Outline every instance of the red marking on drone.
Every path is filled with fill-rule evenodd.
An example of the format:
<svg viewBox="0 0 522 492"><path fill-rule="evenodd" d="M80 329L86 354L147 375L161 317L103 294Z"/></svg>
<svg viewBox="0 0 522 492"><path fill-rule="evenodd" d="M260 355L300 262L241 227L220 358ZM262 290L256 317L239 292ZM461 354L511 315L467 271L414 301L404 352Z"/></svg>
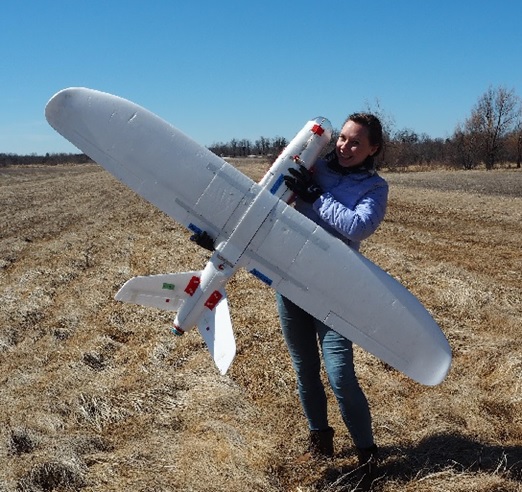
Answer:
<svg viewBox="0 0 522 492"><path fill-rule="evenodd" d="M319 125L317 124L312 127L311 132L320 136L324 133L324 129Z"/></svg>
<svg viewBox="0 0 522 492"><path fill-rule="evenodd" d="M194 294L200 283L200 278L196 276L193 276L187 285L185 289L185 292L191 296Z"/></svg>
<svg viewBox="0 0 522 492"><path fill-rule="evenodd" d="M209 297L205 303L205 305L208 309L213 310L222 297L222 295L219 291L215 290Z"/></svg>

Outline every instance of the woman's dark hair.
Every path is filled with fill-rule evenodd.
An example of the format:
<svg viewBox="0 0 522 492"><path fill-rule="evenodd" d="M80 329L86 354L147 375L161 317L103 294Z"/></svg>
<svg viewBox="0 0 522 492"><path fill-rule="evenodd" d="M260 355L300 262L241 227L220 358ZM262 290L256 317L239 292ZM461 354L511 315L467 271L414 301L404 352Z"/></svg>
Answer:
<svg viewBox="0 0 522 492"><path fill-rule="evenodd" d="M369 141L372 146L377 144L378 148L374 155L377 156L381 152L384 143L382 126L380 121L377 117L372 114L368 113L354 113L349 116L345 122L352 121L361 125L367 128L368 130Z"/></svg>

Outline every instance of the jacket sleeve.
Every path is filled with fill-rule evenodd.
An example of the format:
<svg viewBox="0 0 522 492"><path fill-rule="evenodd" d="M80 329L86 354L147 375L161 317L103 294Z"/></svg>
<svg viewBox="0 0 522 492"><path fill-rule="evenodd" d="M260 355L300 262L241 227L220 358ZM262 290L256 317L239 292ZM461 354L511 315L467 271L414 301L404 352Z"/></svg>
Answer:
<svg viewBox="0 0 522 492"><path fill-rule="evenodd" d="M346 237L350 240L359 242L367 238L374 233L384 218L385 214L388 194L388 187L385 180L370 189L365 194L358 198L352 203L343 203L334 197L333 193L327 192L320 196L313 205L315 211L323 221L333 228L340 234ZM347 202L351 202L348 198Z"/></svg>

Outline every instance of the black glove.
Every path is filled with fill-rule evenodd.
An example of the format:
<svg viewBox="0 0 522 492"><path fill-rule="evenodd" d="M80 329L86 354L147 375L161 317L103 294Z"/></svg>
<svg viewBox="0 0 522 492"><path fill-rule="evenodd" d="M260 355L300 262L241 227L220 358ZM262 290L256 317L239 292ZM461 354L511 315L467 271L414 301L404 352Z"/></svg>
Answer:
<svg viewBox="0 0 522 492"><path fill-rule="evenodd" d="M315 202L319 196L323 194L323 190L313 181L312 173L302 166L300 166L298 170L292 168L288 169L291 176L286 175L284 178L285 183L289 189L293 191L298 197L309 203Z"/></svg>
<svg viewBox="0 0 522 492"><path fill-rule="evenodd" d="M206 231L201 231L203 232L193 234L190 238L190 240L194 242L198 245L210 251L214 251L214 240L210 237Z"/></svg>

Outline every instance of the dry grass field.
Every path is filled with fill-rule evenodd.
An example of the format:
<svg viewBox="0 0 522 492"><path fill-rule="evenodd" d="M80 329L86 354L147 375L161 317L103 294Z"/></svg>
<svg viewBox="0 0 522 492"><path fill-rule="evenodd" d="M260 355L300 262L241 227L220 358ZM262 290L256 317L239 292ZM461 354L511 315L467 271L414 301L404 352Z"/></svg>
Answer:
<svg viewBox="0 0 522 492"><path fill-rule="evenodd" d="M201 269L208 255L188 240L190 234L93 164L60 167L2 168L0 176L0 492L83 491L197 492L224 491L350 492L356 488L355 454L331 394L331 423L336 429L336 455L332 460L301 463L295 461L306 445L307 429L297 398L294 375L280 334L273 293L250 274L240 271L228 284L231 312L238 342L238 355L227 376L219 376L196 330L178 338L169 333L170 314L113 301L117 289L131 276ZM423 301L450 340L455 359L449 377L438 387L423 387L356 348L356 365L372 408L375 432L383 460L372 489L380 492L401 491L522 491L522 172L514 170L441 172L383 173L392 187L387 221L363 247L363 253L402 282ZM238 161L237 166L256 180L264 173L265 166Z"/></svg>

